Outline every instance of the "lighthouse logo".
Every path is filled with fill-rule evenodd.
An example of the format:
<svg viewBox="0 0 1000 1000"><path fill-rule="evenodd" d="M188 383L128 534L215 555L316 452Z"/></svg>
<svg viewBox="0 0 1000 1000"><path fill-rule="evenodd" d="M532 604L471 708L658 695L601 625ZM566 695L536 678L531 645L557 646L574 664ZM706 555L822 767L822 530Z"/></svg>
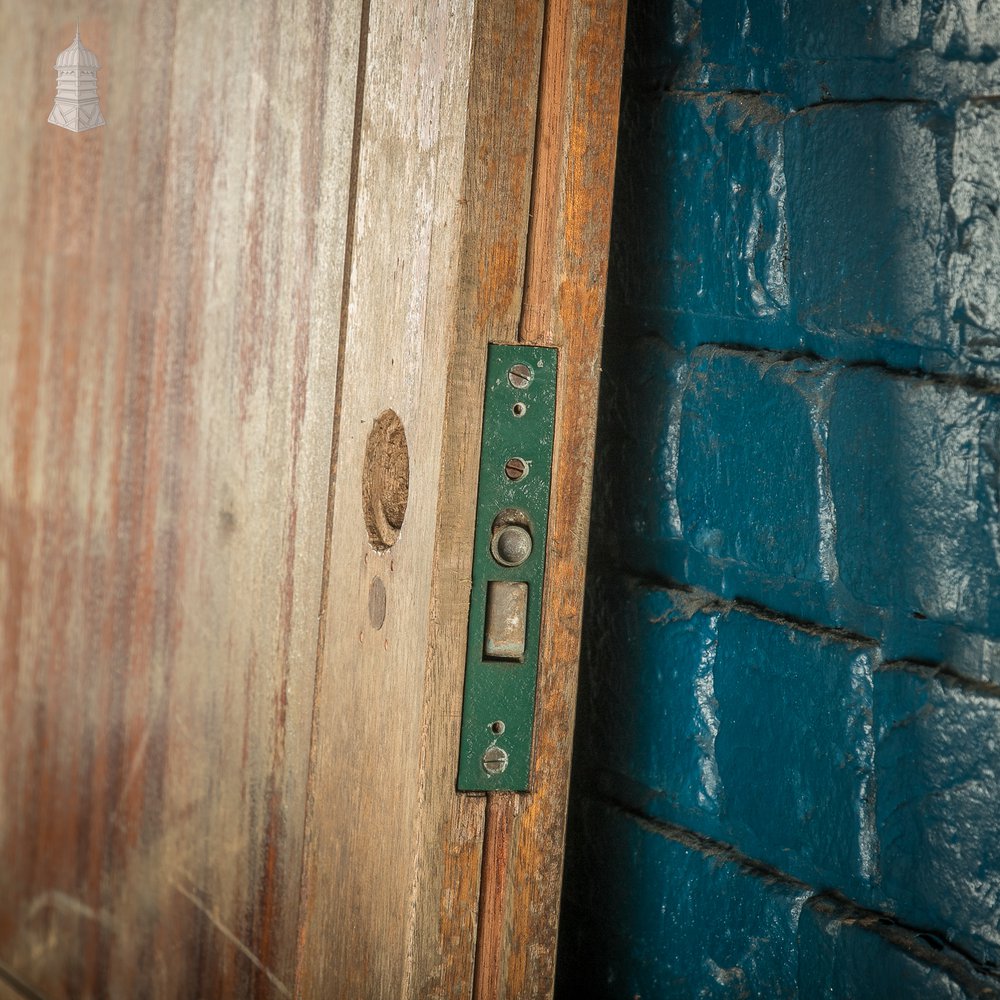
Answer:
<svg viewBox="0 0 1000 1000"><path fill-rule="evenodd" d="M59 54L54 67L57 78L56 100L47 122L75 132L86 131L106 124L100 110L97 89L97 73L99 65L96 55L82 45L78 23L75 39L69 47Z"/></svg>

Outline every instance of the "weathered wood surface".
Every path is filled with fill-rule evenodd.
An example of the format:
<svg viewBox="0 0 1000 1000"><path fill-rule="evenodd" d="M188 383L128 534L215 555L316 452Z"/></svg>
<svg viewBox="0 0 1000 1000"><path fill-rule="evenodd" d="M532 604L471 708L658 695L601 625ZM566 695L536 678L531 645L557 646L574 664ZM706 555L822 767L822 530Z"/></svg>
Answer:
<svg viewBox="0 0 1000 1000"><path fill-rule="evenodd" d="M384 345L401 319L390 316L377 345L348 341L335 492L326 643L317 698L306 882L310 898L300 969L306 995L469 996L471 974L476 997L543 997L551 994L582 599L624 15L614 3L549 3L541 101L536 105L543 5L482 4L473 26L470 108L465 121L464 181L458 203L435 203L434 225L461 228L460 258L410 292L421 302L438 293L442 312L426 316L415 344L399 331L394 356L448 357L446 370L412 361L409 381L391 373L351 386L350 363L357 356L359 371L385 371ZM514 338L562 348L554 494L532 793L491 796L487 819L480 800L455 794L485 345ZM347 533L358 523L360 457L372 418L391 405L432 453L425 466L411 459L411 504L422 490L437 496L437 522L414 523L411 509L397 545L377 555ZM393 259L387 248L355 242L350 308L353 322L372 328L387 314L384 302L372 308L372 290ZM405 261L422 247L401 203L387 210L381 233ZM382 632L365 625L367 594L376 575L389 589L390 609ZM404 142L395 143L397 178L421 158ZM367 324L355 318L355 287L371 315ZM379 189L360 173L359 205ZM372 839L369 825L379 816L387 835ZM380 103L365 89L365 115ZM460 165L437 161L456 178Z"/></svg>
<svg viewBox="0 0 1000 1000"><path fill-rule="evenodd" d="M340 432L337 445L325 646L319 670L306 861L306 909L299 984L305 996L469 997L472 986L485 799L455 792L486 343L516 337L527 231L541 29L540 4L505 0L493 3L440 5L401 32L397 3L371 3L358 185L358 227L354 243ZM410 497L398 542L378 554L358 532L361 458L372 419L388 406L401 415L410 451ZM380 631L367 622L368 592L376 576L387 586L387 616Z"/></svg>
<svg viewBox="0 0 1000 1000"><path fill-rule="evenodd" d="M623 0L547 0L531 218L520 340L560 347L555 443L531 792L524 796L492 794L488 826L499 842L485 849L496 858L490 871L484 867L482 912L491 914L488 931L492 939L479 945L486 967L477 971L478 1000L526 1000L550 996L554 972L570 755L572 746L602 336L625 15Z"/></svg>
<svg viewBox="0 0 1000 1000"><path fill-rule="evenodd" d="M470 997L474 970L484 827L485 798L455 793L459 747L487 343L516 341L520 313L530 207L535 121L544 5L534 0L479 3L474 28L462 198L464 217L446 388L430 615L433 626L428 648L423 710L425 757L422 827L423 850L417 859L418 887L413 935L416 972L412 982L412 997ZM439 954L448 957L443 967L437 968Z"/></svg>
<svg viewBox="0 0 1000 1000"><path fill-rule="evenodd" d="M39 1000L39 995L23 982L11 974L5 975L0 969L0 1000Z"/></svg>
<svg viewBox="0 0 1000 1000"><path fill-rule="evenodd" d="M191 0L101 0L87 10L61 0L0 0L0 634L0 960L46 997L281 997L292 989L325 521L360 10L357 0L225 4ZM56 55L71 42L78 13L83 40L100 58L99 91L107 127L77 135L49 125Z"/></svg>
<svg viewBox="0 0 1000 1000"><path fill-rule="evenodd" d="M0 0L0 234L0 604L0 961L45 997L441 997L546 996L551 988L583 569L623 11L611 2L508 0L349 0L243 4L237 12L202 0L105 0L80 29L103 63L98 82L107 128L75 136L45 123L54 93L53 57L71 41L74 11L61 0ZM561 347L556 471L532 794L485 798L455 793L486 342L522 340ZM399 413L408 439L409 495L399 539L381 552L368 543L361 488L368 430L386 408ZM546 17L542 104L537 98Z"/></svg>

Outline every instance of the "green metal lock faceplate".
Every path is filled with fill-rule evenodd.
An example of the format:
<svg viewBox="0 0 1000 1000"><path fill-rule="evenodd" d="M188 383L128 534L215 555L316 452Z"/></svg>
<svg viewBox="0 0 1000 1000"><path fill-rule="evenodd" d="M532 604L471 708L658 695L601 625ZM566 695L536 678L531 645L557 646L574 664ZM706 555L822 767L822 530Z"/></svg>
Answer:
<svg viewBox="0 0 1000 1000"><path fill-rule="evenodd" d="M557 349L519 345L489 345L474 550L460 757L457 786L459 791L527 791L529 783L555 416Z"/></svg>

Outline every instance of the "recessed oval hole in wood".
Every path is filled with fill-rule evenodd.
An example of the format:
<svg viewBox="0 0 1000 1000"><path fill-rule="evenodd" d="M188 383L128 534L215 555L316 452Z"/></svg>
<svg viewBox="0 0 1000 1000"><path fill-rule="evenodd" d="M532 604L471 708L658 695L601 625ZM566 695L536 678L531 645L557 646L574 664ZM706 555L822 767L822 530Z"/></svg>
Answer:
<svg viewBox="0 0 1000 1000"><path fill-rule="evenodd" d="M368 605L370 625L376 630L380 630L385 621L387 601L385 586L381 578L376 576L370 584Z"/></svg>
<svg viewBox="0 0 1000 1000"><path fill-rule="evenodd" d="M394 410L385 410L376 418L367 440L362 478L362 506L370 544L376 551L384 551L396 542L404 519L408 500L409 470L408 446L402 422Z"/></svg>

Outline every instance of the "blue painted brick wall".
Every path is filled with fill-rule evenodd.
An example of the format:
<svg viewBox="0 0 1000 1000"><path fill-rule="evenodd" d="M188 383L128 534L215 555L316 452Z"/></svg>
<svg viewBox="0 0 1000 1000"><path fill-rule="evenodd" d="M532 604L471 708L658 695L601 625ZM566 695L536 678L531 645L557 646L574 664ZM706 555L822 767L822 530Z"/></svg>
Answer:
<svg viewBox="0 0 1000 1000"><path fill-rule="evenodd" d="M589 871L589 878L566 884L563 903L559 988L562 995L614 1000L655 997L790 1000L893 1000L904 997L926 997L935 1000L984 1000L997 997L995 977L933 935L903 927L873 913L859 911L839 900L816 896L812 887L750 863L729 849L701 840L674 826L647 821L633 813L592 799L578 803L577 821L587 833L571 840L567 857L568 871ZM593 928L595 912L601 914L600 934Z"/></svg>
<svg viewBox="0 0 1000 1000"><path fill-rule="evenodd" d="M618 473L607 471L618 518L607 526L631 570L705 585L726 597L738 594L787 614L877 637L890 647L890 655L920 658L965 657L971 674L1000 675L996 655L975 664L984 638L1000 635L1000 397L994 389L888 370L881 366L786 356L778 352L700 345L683 354L648 340L607 361L609 381L604 432L628 444L630 490L617 490ZM643 357L642 389L634 395L634 360Z"/></svg>
<svg viewBox="0 0 1000 1000"><path fill-rule="evenodd" d="M879 673L875 690L875 753L876 812L884 909L901 914L914 925L936 928L971 954L996 963L1000 957L1000 831L997 806L1000 765L1000 713L997 709L998 688L968 684L958 678L902 663Z"/></svg>
<svg viewBox="0 0 1000 1000"><path fill-rule="evenodd" d="M798 960L796 938L801 909L809 896L807 886L767 879L720 854L708 853L695 839L646 823L613 807L593 801L581 805L581 818L587 833L569 843L568 870L587 870L591 876L566 885L560 953L570 974L561 975L563 994L588 998L679 997L766 997L781 1000L797 997ZM588 920L596 913L602 914L601 933L594 933ZM688 928L688 934L676 934L675 927Z"/></svg>
<svg viewBox="0 0 1000 1000"><path fill-rule="evenodd" d="M560 994L616 997L1000 997L1000 6L952 0L788 3L784 0L632 0L629 14L587 605L559 963Z"/></svg>
<svg viewBox="0 0 1000 1000"><path fill-rule="evenodd" d="M618 804L722 842L736 844L748 855L813 885L850 887L852 895L867 898L878 861L875 855L873 685L878 651L874 644L830 638L760 616L757 611L719 600L707 593L622 585L617 577L593 580L592 599L605 616L593 653L597 662L615 665L622 649L630 651L624 670L612 685L587 688L598 700L581 708L589 728L579 741L579 756L600 776L599 789Z"/></svg>

